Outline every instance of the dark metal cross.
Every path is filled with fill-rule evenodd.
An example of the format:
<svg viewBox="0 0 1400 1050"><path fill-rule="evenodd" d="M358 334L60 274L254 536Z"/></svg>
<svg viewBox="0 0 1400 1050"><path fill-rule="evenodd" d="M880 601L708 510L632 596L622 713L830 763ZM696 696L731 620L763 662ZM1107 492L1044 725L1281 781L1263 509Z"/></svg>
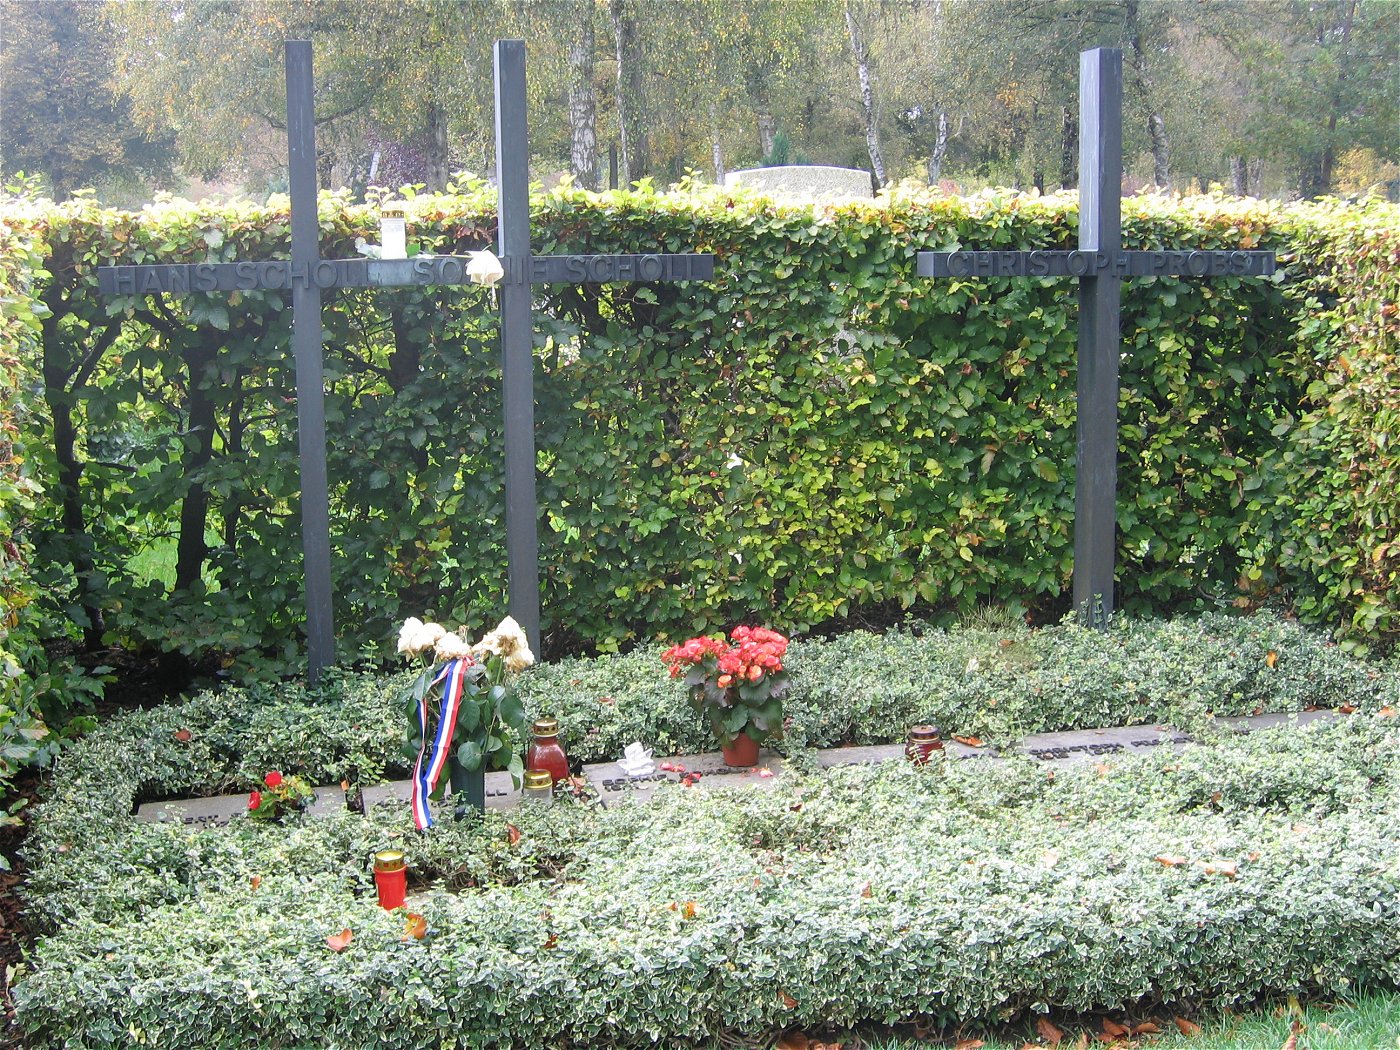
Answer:
<svg viewBox="0 0 1400 1050"><path fill-rule="evenodd" d="M1079 277L1079 302L1077 440L1073 598L1081 622L1102 628L1114 607L1118 369L1121 350L1120 291L1124 276L1263 276L1275 272L1275 257L1272 251L1125 251L1121 250L1122 98L1122 51L1102 48L1080 54L1080 164L1079 251L967 251L918 253L917 274L927 277Z"/></svg>
<svg viewBox="0 0 1400 1050"><path fill-rule="evenodd" d="M292 343L296 372L309 672L313 684L335 660L326 457L321 293L323 289L469 284L470 256L424 256L402 260L320 259L311 43L290 40L285 44L292 241L290 260L99 267L99 293L105 295L190 294L251 289L290 289L292 294ZM661 254L532 256L530 250L524 41L506 39L495 43L498 245L504 275L500 289L504 413L506 514L510 612L521 625L535 650L539 650L539 582L534 430L532 284L551 282L600 283L619 281L668 282L712 278L714 258L711 254Z"/></svg>

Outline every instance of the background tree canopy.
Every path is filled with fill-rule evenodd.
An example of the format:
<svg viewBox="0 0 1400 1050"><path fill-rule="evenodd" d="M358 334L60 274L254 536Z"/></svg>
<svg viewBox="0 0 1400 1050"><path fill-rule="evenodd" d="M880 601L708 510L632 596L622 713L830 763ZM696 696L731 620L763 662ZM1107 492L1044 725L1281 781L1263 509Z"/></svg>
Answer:
<svg viewBox="0 0 1400 1050"><path fill-rule="evenodd" d="M424 184L441 189L453 169L488 170L493 162L490 40L505 35L524 37L529 48L535 175L569 172L585 188L607 184L609 150L616 150L619 179L673 181L690 168L720 177L725 170L784 160L866 167L883 183L905 178L1052 188L1077 183L1076 52L1089 46L1116 46L1125 50L1126 153L1133 182L1182 189L1218 182L1240 194L1309 196L1400 187L1400 106L1395 75L1400 27L1391 0L1214 0L1209 4L1140 0L526 0L514 4L303 0L166 0L137 4L5 3L3 168L43 172L59 198L84 184L108 184L121 175L167 176L158 160L178 158L184 178L218 178L224 188L257 194L285 187L281 41L309 37L317 43L318 115L325 186Z"/></svg>

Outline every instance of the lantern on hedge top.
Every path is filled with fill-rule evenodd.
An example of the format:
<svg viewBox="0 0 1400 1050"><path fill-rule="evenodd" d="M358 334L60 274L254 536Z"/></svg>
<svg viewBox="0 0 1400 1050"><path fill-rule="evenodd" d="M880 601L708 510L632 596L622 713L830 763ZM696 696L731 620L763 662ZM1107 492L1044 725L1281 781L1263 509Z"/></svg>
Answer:
<svg viewBox="0 0 1400 1050"><path fill-rule="evenodd" d="M380 231L381 237L381 259L406 259L406 207L404 202L386 202L381 207Z"/></svg>

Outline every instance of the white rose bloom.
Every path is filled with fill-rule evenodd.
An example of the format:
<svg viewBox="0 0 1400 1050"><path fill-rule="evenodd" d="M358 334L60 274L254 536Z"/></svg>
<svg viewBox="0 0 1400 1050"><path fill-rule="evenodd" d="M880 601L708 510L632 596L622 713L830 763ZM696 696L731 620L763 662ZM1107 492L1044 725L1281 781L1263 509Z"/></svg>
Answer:
<svg viewBox="0 0 1400 1050"><path fill-rule="evenodd" d="M456 633L445 633L435 644L435 654L438 660L442 661L464 659L468 658L472 655L470 645Z"/></svg>
<svg viewBox="0 0 1400 1050"><path fill-rule="evenodd" d="M415 646L416 638L422 631L424 624L415 617L409 617L403 624L398 638L397 651L401 653L413 654L421 650Z"/></svg>
<svg viewBox="0 0 1400 1050"><path fill-rule="evenodd" d="M499 259L489 249L470 253L471 258L466 271L467 275L474 283L490 287L495 285L498 281L504 277L504 269Z"/></svg>
<svg viewBox="0 0 1400 1050"><path fill-rule="evenodd" d="M510 672L517 673L533 665L535 661L534 655L527 645L522 643L510 654L504 658L505 665Z"/></svg>

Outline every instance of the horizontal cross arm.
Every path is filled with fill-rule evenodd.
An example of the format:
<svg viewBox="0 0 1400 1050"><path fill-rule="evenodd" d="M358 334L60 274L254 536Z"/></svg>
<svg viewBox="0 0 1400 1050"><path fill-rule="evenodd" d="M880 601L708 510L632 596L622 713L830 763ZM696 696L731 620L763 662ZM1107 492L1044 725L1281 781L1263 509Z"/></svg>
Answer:
<svg viewBox="0 0 1400 1050"><path fill-rule="evenodd" d="M186 294L261 289L364 287L395 287L419 285L459 285L473 283L468 271L473 257L424 255L402 260L322 259L303 266L287 261L137 265L98 267L99 291L102 295ZM510 257L502 260L506 281L595 283L617 281L664 282L710 279L715 271L713 254L639 254L635 255L578 255Z"/></svg>
<svg viewBox="0 0 1400 1050"><path fill-rule="evenodd" d="M926 277L1083 277L1108 276L1131 277L1175 275L1184 276L1263 276L1275 273L1276 261L1273 251L1184 250L1128 251L1108 252L1042 250L1038 251L985 251L919 252L917 258L917 274Z"/></svg>

